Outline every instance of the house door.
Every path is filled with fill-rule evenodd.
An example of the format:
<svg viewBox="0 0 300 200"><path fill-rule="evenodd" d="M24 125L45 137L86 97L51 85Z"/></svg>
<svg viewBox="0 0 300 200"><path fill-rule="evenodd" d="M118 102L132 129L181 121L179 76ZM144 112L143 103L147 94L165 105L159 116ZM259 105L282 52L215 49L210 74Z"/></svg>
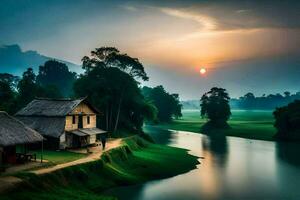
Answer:
<svg viewBox="0 0 300 200"><path fill-rule="evenodd" d="M83 128L83 116L80 115L79 118L78 122L78 126L79 130L81 128Z"/></svg>

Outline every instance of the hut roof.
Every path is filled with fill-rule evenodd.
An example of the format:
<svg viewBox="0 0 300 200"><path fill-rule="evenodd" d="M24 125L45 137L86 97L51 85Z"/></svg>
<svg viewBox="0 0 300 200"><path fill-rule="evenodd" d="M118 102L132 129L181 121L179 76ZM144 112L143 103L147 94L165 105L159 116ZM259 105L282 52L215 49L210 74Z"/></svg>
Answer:
<svg viewBox="0 0 300 200"><path fill-rule="evenodd" d="M18 119L31 128L37 131L43 135L46 136L48 136L56 138L60 137L64 132L65 124L65 118L61 117L49 117L29 116L16 116L17 118Z"/></svg>
<svg viewBox="0 0 300 200"><path fill-rule="evenodd" d="M27 126L17 119L11 116L10 116L5 112L0 111L0 146L10 146L19 144L23 144L39 142L43 140L43 137L39 133L32 129Z"/></svg>
<svg viewBox="0 0 300 200"><path fill-rule="evenodd" d="M36 99L35 99L31 102L25 107L16 113L16 116L35 116L56 117L60 117L65 116L72 112L79 104L83 102L87 104L95 113L99 114L99 112L85 99L87 98L82 98L74 100L68 99L42 99L38 98Z"/></svg>

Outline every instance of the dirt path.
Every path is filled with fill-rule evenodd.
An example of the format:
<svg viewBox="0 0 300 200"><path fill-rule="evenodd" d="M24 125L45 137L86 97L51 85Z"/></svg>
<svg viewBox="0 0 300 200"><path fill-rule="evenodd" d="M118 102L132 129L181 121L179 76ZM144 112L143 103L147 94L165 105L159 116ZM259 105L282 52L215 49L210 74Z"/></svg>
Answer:
<svg viewBox="0 0 300 200"><path fill-rule="evenodd" d="M122 139L116 139L112 140L109 140L106 145L106 149L101 151L101 147L95 147L91 149L93 153L92 153L86 157L70 162L65 163L56 165L52 167L40 169L32 171L30 171L38 175L43 174L49 173L63 168L81 164L94 161L100 159L100 157L103 153L104 152L117 147L121 145L121 143ZM0 193L2 193L12 188L17 184L23 181L22 180L22 179L12 176L2 176L4 177L0 177Z"/></svg>
<svg viewBox="0 0 300 200"><path fill-rule="evenodd" d="M68 167L98 160L100 159L100 157L103 153L104 152L117 147L121 145L121 139L113 139L115 140L110 140L107 142L106 149L102 150L100 146L91 148L91 154L86 157L70 162L65 163L56 165L52 167L40 169L32 171L30 171L38 175L49 173L60 169ZM4 177L0 177L0 194L11 189L15 187L15 185L22 182L22 179L12 176L2 176Z"/></svg>
<svg viewBox="0 0 300 200"><path fill-rule="evenodd" d="M38 175L48 173L64 168L68 167L85 163L94 161L100 159L100 157L103 153L104 152L117 147L120 146L121 142L121 139L116 139L114 140L108 141L106 147L107 147L104 151L100 149L102 147L94 147L98 149L98 151L92 153L86 157L70 162L65 163L56 165L52 167L30 171Z"/></svg>

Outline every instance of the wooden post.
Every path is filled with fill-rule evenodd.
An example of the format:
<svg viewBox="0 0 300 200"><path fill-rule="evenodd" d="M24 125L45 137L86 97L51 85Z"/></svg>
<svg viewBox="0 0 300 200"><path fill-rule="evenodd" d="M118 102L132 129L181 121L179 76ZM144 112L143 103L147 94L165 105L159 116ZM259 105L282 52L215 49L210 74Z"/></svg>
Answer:
<svg viewBox="0 0 300 200"><path fill-rule="evenodd" d="M42 145L41 158L41 163L43 163L43 139L42 141Z"/></svg>

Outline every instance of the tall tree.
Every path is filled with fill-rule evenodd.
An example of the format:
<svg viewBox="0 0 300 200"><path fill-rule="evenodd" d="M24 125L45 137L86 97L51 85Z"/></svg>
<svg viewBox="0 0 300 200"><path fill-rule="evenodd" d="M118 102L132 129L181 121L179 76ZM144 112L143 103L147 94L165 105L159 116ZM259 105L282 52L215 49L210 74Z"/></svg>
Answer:
<svg viewBox="0 0 300 200"><path fill-rule="evenodd" d="M79 82L78 80L75 86L77 95L82 93L79 88L86 84L85 78L90 77L89 80L97 85L97 90L101 89L103 91L102 96L106 96L102 100L98 100L98 105L105 105L105 112L106 126L108 130L116 131L118 128L125 106L128 101L129 97L133 98L140 95L139 92L137 79L148 80L148 77L142 65L137 58L133 58L125 54L121 54L118 49L111 47L100 47L91 52L91 57L86 56L82 58L82 66L85 71L85 74L81 76ZM89 95L96 95L97 92L93 92ZM99 85L101 82L102 86Z"/></svg>
<svg viewBox="0 0 300 200"><path fill-rule="evenodd" d="M152 88L148 87L144 87L142 88L142 92L146 99L147 99L153 103L157 109L157 119L161 122L167 122L171 121L173 117L178 118L182 116L181 111L182 106L180 103L178 94L171 94L165 91L165 90L162 85Z"/></svg>
<svg viewBox="0 0 300 200"><path fill-rule="evenodd" d="M99 52L101 51L91 53L91 58L85 57L82 59L83 63L83 69L85 69L85 73L80 76L74 85L75 96L88 96L91 102L100 110L104 113L103 119L101 120L103 129L104 128L110 131L114 132L119 128L134 129L141 130L141 119L151 116L149 113L155 113L154 107L149 106L141 94L138 83L134 78L138 78L116 65L114 65L110 62L106 61L105 57L115 50L115 48L106 48L106 51Z"/></svg>
<svg viewBox="0 0 300 200"><path fill-rule="evenodd" d="M31 101L33 100L36 95L37 90L37 86L35 82L36 80L36 76L34 73L32 68L28 68L23 74L22 78L19 82L17 86L18 90L18 98L17 96L18 104L18 108L22 108L23 107Z"/></svg>
<svg viewBox="0 0 300 200"><path fill-rule="evenodd" d="M133 58L127 55L128 54L123 54L117 49L113 47L102 47L100 48L96 48L93 52L92 50L91 55L90 57L86 56L82 58L83 64L83 69L85 69L87 73L88 72L95 67L116 67L123 71L127 73L131 76L136 79L141 79L145 81L149 79L145 71L143 66L137 58Z"/></svg>
<svg viewBox="0 0 300 200"><path fill-rule="evenodd" d="M225 89L221 88L213 87L210 91L204 94L201 99L201 116L209 119L209 124L210 124L216 127L227 127L227 121L229 118L231 114L229 103L230 98L228 94Z"/></svg>
<svg viewBox="0 0 300 200"><path fill-rule="evenodd" d="M36 78L36 80L37 84L43 87L54 88L53 86L54 86L59 89L60 92L63 96L68 97L72 95L73 93L73 84L76 79L76 75L77 76L75 72L70 72L68 66L65 64L55 60L50 60L46 62L41 66L39 68L39 72Z"/></svg>
<svg viewBox="0 0 300 200"><path fill-rule="evenodd" d="M12 114L16 111L15 108L15 100L16 92L14 88L18 78L10 74L4 73L6 74L0 74L0 110L5 111L11 114Z"/></svg>
<svg viewBox="0 0 300 200"><path fill-rule="evenodd" d="M22 78L18 83L17 88L18 92L17 97L17 104L16 108L19 109L23 107L33 100L33 99L37 97L50 98L61 98L62 96L58 88L54 85L50 85L42 86L36 83L36 76L32 68L28 68L23 74Z"/></svg>
<svg viewBox="0 0 300 200"><path fill-rule="evenodd" d="M285 106L277 108L276 109L273 113L275 120L274 126L276 127L277 131L277 138L281 139L298 140L300 139L300 100L296 100L286 106Z"/></svg>

